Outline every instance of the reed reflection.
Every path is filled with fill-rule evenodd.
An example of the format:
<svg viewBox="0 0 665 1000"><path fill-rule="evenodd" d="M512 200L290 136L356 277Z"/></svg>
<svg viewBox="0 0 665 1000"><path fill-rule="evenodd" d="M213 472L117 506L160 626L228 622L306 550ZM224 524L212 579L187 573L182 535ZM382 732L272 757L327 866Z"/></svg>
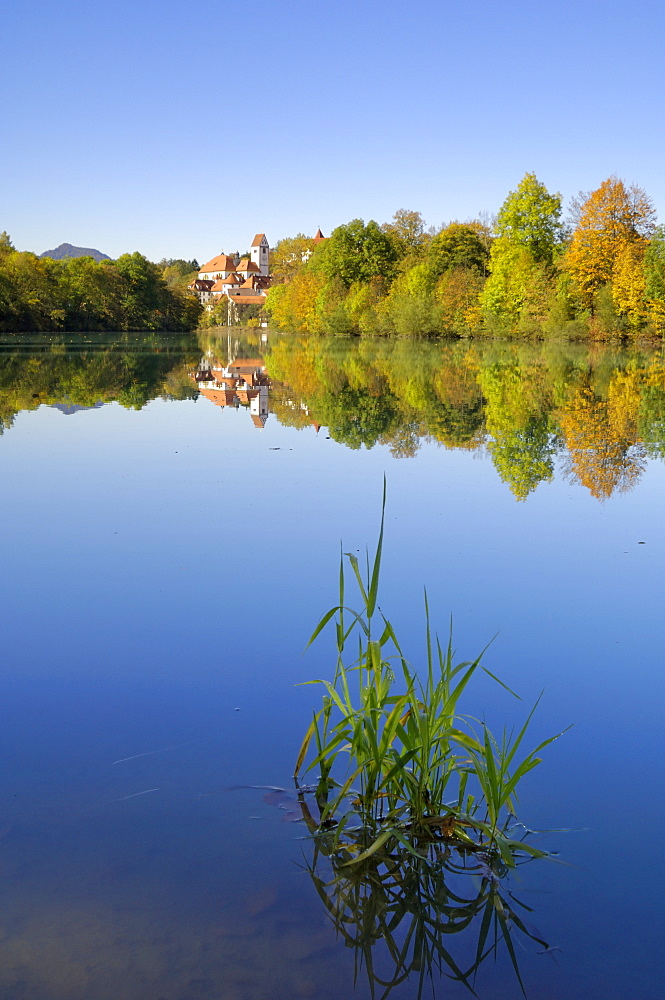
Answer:
<svg viewBox="0 0 665 1000"><path fill-rule="evenodd" d="M528 947L543 954L551 950L548 944L530 924L532 910L509 887L509 868L494 855L469 851L461 844L442 835L421 841L416 851L408 851L393 840L360 863L348 864L354 856L341 847L335 830L323 835L303 792L299 797L303 817L314 838L312 853L304 865L338 935L354 952L354 979L366 974L372 997L387 998L396 987L409 980L418 1000L427 986L436 993L437 981L442 977L461 983L475 996L475 979L482 964L506 951L522 992L526 996L516 951ZM514 855L516 866L534 859Z"/></svg>

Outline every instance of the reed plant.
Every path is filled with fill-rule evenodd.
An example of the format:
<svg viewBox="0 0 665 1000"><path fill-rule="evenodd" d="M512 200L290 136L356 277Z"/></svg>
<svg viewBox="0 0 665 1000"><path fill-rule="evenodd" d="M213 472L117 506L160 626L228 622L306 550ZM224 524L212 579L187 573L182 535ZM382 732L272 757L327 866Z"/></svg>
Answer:
<svg viewBox="0 0 665 1000"><path fill-rule="evenodd" d="M512 868L520 857L545 857L547 853L531 845L515 823L519 783L540 761L539 753L558 736L547 739L525 754L522 747L536 706L516 735L505 730L498 740L484 723L461 713L460 701L474 675L481 670L507 690L511 690L482 664L483 653L472 661L455 662L451 630L444 646L432 631L426 593L424 626L426 654L422 675L407 661L393 627L378 605L386 500L384 481L381 526L373 559L367 554L364 573L355 554L341 553L339 576L339 602L322 616L307 645L311 645L330 622L334 623L337 655L332 678L305 682L323 687L322 707L314 713L298 754L294 775L296 786L302 790L301 776L313 771L317 777L311 788L318 815L309 823L312 834L333 835L334 849L341 864L358 865L386 846L399 842L404 850L422 857L432 843L441 842ZM360 596L360 610L350 609L346 603L348 570Z"/></svg>

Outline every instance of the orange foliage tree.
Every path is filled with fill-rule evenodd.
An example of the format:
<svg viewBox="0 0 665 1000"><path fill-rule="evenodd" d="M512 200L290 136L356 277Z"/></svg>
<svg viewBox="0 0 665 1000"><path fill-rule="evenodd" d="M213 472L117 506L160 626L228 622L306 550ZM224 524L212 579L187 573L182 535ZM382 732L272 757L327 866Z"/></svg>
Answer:
<svg viewBox="0 0 665 1000"><path fill-rule="evenodd" d="M636 309L635 295L640 278L633 272L641 271L644 254L655 224L655 211L651 201L643 190L635 185L628 187L616 177L609 177L598 189L587 196L581 196L572 204L577 221L565 259L565 267L573 277L587 306L593 308L595 295L602 286L612 283L618 278L613 294L615 305L623 312L634 313Z"/></svg>

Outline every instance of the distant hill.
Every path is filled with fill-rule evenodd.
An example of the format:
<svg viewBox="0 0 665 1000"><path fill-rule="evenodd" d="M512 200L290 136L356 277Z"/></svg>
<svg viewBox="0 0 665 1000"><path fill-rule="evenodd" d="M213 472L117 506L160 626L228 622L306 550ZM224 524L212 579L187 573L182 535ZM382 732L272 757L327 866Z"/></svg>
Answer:
<svg viewBox="0 0 665 1000"><path fill-rule="evenodd" d="M109 256L95 249L78 247L67 243L63 243L53 250L46 251L39 256L46 257L58 260L66 258L75 258L87 256L92 257L95 261L110 260Z"/></svg>

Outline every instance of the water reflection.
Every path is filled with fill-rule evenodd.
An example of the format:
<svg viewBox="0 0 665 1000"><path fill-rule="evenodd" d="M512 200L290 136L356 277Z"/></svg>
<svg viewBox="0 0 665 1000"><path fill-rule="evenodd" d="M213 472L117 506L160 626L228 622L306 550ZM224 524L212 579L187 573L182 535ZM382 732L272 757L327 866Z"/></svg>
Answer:
<svg viewBox="0 0 665 1000"><path fill-rule="evenodd" d="M440 975L464 985L473 995L476 973L488 958L496 959L503 948L507 953L523 994L524 990L515 946L535 945L542 954L551 950L546 942L526 924L532 910L508 888L508 868L485 856L465 854L444 842L424 845L422 858L401 848L394 842L391 850L385 846L363 863L346 865L351 856L340 851L333 834L316 838L312 860L305 865L338 936L354 951L356 981L364 969L372 997L387 998L396 987L409 979L413 995L420 1000L426 985L433 993Z"/></svg>
<svg viewBox="0 0 665 1000"><path fill-rule="evenodd" d="M232 406L238 409L241 405L248 406L254 426L261 429L265 426L269 414L268 403L268 391L270 383L262 358L245 359L231 358L224 364L209 348L204 355L192 376L201 395L220 407Z"/></svg>
<svg viewBox="0 0 665 1000"><path fill-rule="evenodd" d="M431 583L445 615L451 605L471 646L501 628L496 656L520 689L546 686L550 703L542 726L572 718L579 724L562 761L528 797L536 822L594 828L565 849L574 869L539 863L524 869L529 903L541 887L536 919L564 950L557 964L513 927L521 974L533 1000L565 996L658 997L659 914L651 854L643 850L617 867L625 841L625 813L616 809L616 787L630 786L644 804L643 828L659 829L662 809L658 796L659 598L663 583L659 469L608 518L582 495L606 483L606 496L637 481L641 462L663 459L665 427L662 357L657 353L550 347L291 340L252 333L234 339L194 336L5 337L0 345L0 409L7 422L30 410L0 442L3 464L4 668L2 744L5 836L1 840L0 995L15 1000L181 1000L369 997L365 970L351 988L353 948L337 947L331 911L293 860L301 860L300 826L255 821L255 803L242 808L203 793L235 781L286 781L309 706L299 654L328 583L329 562L340 537L362 540L375 523L383 459L373 462L313 435L311 425L328 421L332 437L361 445L383 442L397 455L413 455L424 441L439 442L418 460L389 463L396 552L392 608L406 592L405 582ZM260 359L268 377L269 416L263 437L253 428L248 407L232 414L205 399L190 376L210 349L225 367L230 359ZM264 531L261 579L197 557L201 530L254 538L264 505L246 499L271 494L271 530ZM478 909L468 927L440 940L465 974L473 966L482 914L483 874L445 872L441 907ZM340 930L363 943L377 933L366 900L372 885L343 885L348 876L320 854L313 874L341 913ZM402 884L376 888L399 948L409 933L432 933L428 915L408 909L420 890L417 873L405 873ZM561 468L585 484L568 503L525 506L500 500L529 490ZM484 962L478 974L478 995L513 1000L520 991L504 944L502 960ZM130 775L112 761L199 737L214 734L213 742L186 744L183 763L167 754L134 758ZM458 462L443 447L487 456L503 474L477 477L478 463ZM389 983L398 970L381 938L371 949L377 974ZM431 497L457 482L443 510L458 544L429 511ZM443 980L437 996L469 995L463 984ZM224 642L194 643L202 632L223 628ZM389 1000L413 998L412 981L394 987ZM502 898L531 931L530 919L501 888ZM123 411L153 399L166 401L144 414ZM637 684L625 685L626 659L637 674ZM616 913L621 913L621 947L607 948L617 935ZM624 538L648 540L624 555Z"/></svg>
<svg viewBox="0 0 665 1000"><path fill-rule="evenodd" d="M660 350L573 344L517 344L326 338L268 334L264 331L234 329L233 333L78 335L5 335L0 346L0 433L11 426L17 413L47 404L70 414L113 401L137 410L153 399L206 399L219 407L246 407L255 426L264 428L271 412L282 425L298 428L327 426L330 437L352 449L386 445L394 456L409 458L426 442L486 455L517 501L526 499L540 484L552 480L558 468L572 482L582 485L599 501L634 488L648 461L665 457L665 361Z"/></svg>
<svg viewBox="0 0 665 1000"><path fill-rule="evenodd" d="M582 485L599 501L634 487L649 458L662 458L665 438L665 363L661 352L648 349L621 350L593 345L526 345L458 342L362 341L285 337L272 340L267 360L268 372L298 395L310 418L328 427L331 437L353 448L385 443L396 457L412 456L425 441L488 454L500 477L518 500L524 500L540 483L553 479L558 461L569 480ZM288 412L279 418L291 423Z"/></svg>
<svg viewBox="0 0 665 1000"><path fill-rule="evenodd" d="M0 434L11 427L18 412L34 410L41 405L56 406L68 414L115 401L128 408L140 409L153 398L176 399L194 398L198 393L187 376L187 364L195 364L199 350L196 337L192 334L170 335L154 333L142 334L123 333L113 334L96 333L91 335L73 334L38 334L2 335L0 342Z"/></svg>

